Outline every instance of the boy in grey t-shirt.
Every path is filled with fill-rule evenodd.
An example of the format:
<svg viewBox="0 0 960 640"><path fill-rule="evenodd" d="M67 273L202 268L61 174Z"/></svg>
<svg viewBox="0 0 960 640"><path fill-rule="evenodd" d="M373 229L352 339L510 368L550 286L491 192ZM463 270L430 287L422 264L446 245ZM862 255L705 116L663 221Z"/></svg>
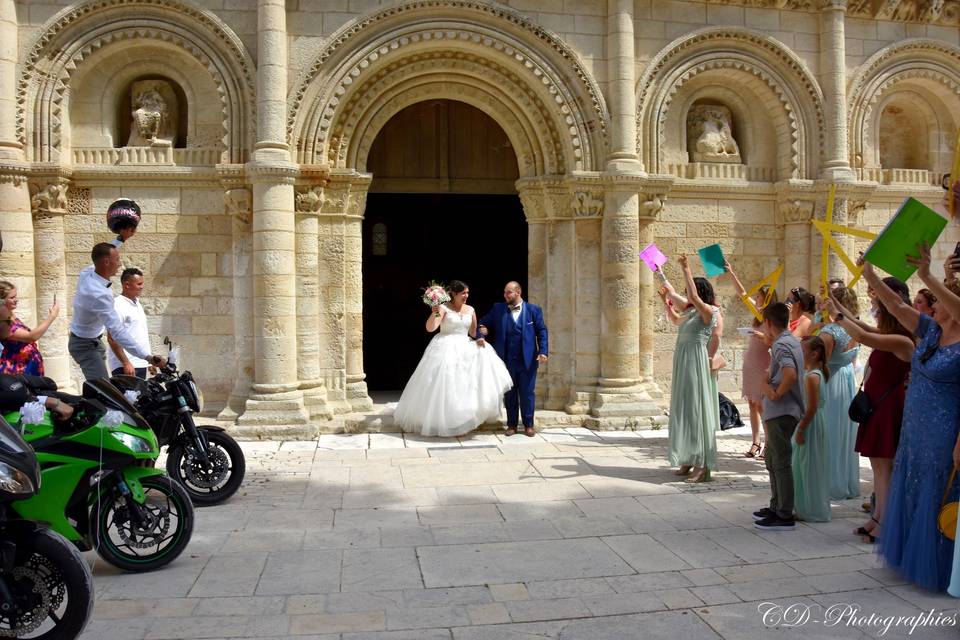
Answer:
<svg viewBox="0 0 960 640"><path fill-rule="evenodd" d="M771 361L768 381L764 388L763 409L763 419L767 429L767 439L765 462L770 478L771 494L770 506L754 513L755 528L772 531L791 530L795 528L793 515L794 501L794 490L792 470L792 438L797 425L805 412L801 386L804 367L802 348L799 340L788 331L789 311L785 304L775 303L766 307L763 312L763 329L771 344Z"/></svg>

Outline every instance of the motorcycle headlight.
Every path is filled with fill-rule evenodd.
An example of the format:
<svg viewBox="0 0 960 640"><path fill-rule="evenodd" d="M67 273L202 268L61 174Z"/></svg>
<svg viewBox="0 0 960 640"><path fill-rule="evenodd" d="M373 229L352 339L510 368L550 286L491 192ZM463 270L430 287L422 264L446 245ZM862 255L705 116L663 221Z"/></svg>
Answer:
<svg viewBox="0 0 960 640"><path fill-rule="evenodd" d="M151 453L153 448L150 442L144 438L123 432L110 431L111 436L136 453Z"/></svg>
<svg viewBox="0 0 960 640"><path fill-rule="evenodd" d="M189 385L192 395L188 402L193 410L197 413L201 413L203 409L204 403L202 392L199 389L193 380L189 381Z"/></svg>
<svg viewBox="0 0 960 640"><path fill-rule="evenodd" d="M31 495L35 492L35 488L29 477L21 471L4 463L0 462L0 492L4 492L17 495Z"/></svg>

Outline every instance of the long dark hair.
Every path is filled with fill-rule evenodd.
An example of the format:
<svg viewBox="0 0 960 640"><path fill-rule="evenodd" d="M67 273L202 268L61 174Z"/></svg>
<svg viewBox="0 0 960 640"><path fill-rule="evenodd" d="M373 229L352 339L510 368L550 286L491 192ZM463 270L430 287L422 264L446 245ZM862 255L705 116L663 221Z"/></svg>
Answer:
<svg viewBox="0 0 960 640"><path fill-rule="evenodd" d="M710 282L706 278L700 277L694 277L694 282L697 295L705 304L711 305L715 305L715 295L714 290Z"/></svg>
<svg viewBox="0 0 960 640"><path fill-rule="evenodd" d="M819 336L807 336L801 341L811 352L819 354L819 367L824 377L824 382L829 381L830 376L830 372L827 360L825 344Z"/></svg>
<svg viewBox="0 0 960 640"><path fill-rule="evenodd" d="M882 301L878 296L877 303L877 327L882 334L896 334L903 335L912 339L913 337L912 332L905 328L896 317L892 315ZM891 276L883 278L883 282L893 291L897 294L906 305L912 306L909 293L909 288L904 282L897 278Z"/></svg>

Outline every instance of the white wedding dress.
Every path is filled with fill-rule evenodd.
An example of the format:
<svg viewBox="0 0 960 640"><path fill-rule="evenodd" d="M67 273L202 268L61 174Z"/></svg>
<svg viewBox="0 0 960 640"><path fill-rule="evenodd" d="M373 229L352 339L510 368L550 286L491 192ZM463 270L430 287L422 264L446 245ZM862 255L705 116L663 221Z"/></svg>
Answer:
<svg viewBox="0 0 960 640"><path fill-rule="evenodd" d="M465 434L487 421L499 417L503 394L512 387L512 380L504 364L490 344L480 347L468 337L472 319L472 311L462 315L445 306L445 312L439 332L429 343L417 367L408 382L394 411L394 421L404 432L413 432L428 436L456 436Z"/></svg>

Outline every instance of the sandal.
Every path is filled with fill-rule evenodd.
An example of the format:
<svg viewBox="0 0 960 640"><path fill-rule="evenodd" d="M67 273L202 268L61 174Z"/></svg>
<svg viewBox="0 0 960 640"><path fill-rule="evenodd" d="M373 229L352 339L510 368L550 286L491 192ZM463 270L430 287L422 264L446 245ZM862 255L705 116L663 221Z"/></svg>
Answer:
<svg viewBox="0 0 960 640"><path fill-rule="evenodd" d="M855 535L865 536L872 537L871 532L877 527L873 527L869 530L862 526L857 528L854 532ZM871 520L878 526L880 525L879 521L872 516L871 515Z"/></svg>
<svg viewBox="0 0 960 640"><path fill-rule="evenodd" d="M673 471L674 475L681 476L685 476L689 475L692 469L692 465L681 465L678 470Z"/></svg>
<svg viewBox="0 0 960 640"><path fill-rule="evenodd" d="M764 447L763 449L759 450L761 451L756 455L756 459L761 460L765 460L765 455L766 451Z"/></svg>
<svg viewBox="0 0 960 640"><path fill-rule="evenodd" d="M744 453L744 457L750 458L754 458L758 454L761 452L762 448L759 443L754 442L746 453Z"/></svg>

